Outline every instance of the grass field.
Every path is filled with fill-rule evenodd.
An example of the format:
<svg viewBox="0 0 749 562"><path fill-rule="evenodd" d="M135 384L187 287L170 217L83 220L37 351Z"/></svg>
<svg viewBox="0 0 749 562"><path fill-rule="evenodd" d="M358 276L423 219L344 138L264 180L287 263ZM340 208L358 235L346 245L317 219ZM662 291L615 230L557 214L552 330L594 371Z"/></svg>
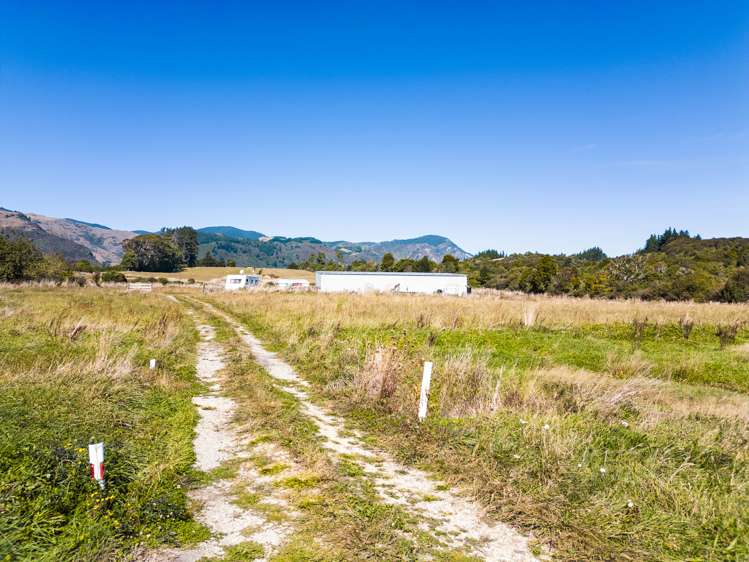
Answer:
<svg viewBox="0 0 749 562"><path fill-rule="evenodd" d="M485 294L467 298L266 293L216 294L169 286L180 302L168 300L164 294L129 294L111 288L1 287L0 291L0 560L100 560L126 557L160 545L187 545L207 539L209 531L195 522L187 491L217 476L195 471L192 441L197 415L191 399L205 390L195 379L197 333L188 308L215 327L218 343L226 348L226 392L238 404L237 427L250 429L253 444L266 441L284 449L302 477L278 478L296 513L290 538L272 560L415 559L435 546L403 509L384 504L355 464L333 461L297 400L279 388L253 360L224 320L208 315L195 299L208 301L240 321L295 366L311 384L310 395L361 433L368 446L385 449L403 464L423 468L478 499L489 516L518 528L560 560L749 560L749 307L745 305L622 302ZM88 477L87 444L105 441L107 489L102 492ZM427 359L435 364L428 419L420 424L416 419L422 363ZM249 542L229 552L227 559L248 559L260 552ZM257 506L257 491L237 490L236 504ZM255 458L259 472L283 469L265 458ZM282 522L284 515L266 507L265 516ZM146 368L151 357L158 359L157 370Z"/></svg>
<svg viewBox="0 0 749 562"><path fill-rule="evenodd" d="M193 426L197 417L190 397L197 391L194 376L195 330L179 306L155 295L132 295L101 289L22 289L3 289L0 293L0 512L0 560L100 560L117 558L137 545L191 542L205 537L205 530L193 522L187 510L185 489L191 480ZM103 492L89 478L87 444L104 441L107 489ZM146 369L150 357L158 360L157 370Z"/></svg>
<svg viewBox="0 0 749 562"><path fill-rule="evenodd" d="M185 281L189 279L193 279L199 282L205 282L222 278L230 274L238 274L241 269L244 269L246 273L258 273L262 272L264 276L280 278L298 278L307 280L311 283L314 283L315 276L313 272L302 270L297 270L278 268L261 268L219 267L191 267L179 272L143 272L127 271L123 272L128 278L145 277L164 277L168 279L173 279Z"/></svg>
<svg viewBox="0 0 749 562"><path fill-rule="evenodd" d="M239 318L257 335L274 346L312 383L318 396L378 445L395 454L402 461L435 471L451 483L469 488L490 514L536 535L562 560L741 560L749 559L749 338L747 306L646 303L543 298L538 299L466 298L292 294L221 294L210 300ZM435 361L429 417L423 425L415 421L422 361Z"/></svg>

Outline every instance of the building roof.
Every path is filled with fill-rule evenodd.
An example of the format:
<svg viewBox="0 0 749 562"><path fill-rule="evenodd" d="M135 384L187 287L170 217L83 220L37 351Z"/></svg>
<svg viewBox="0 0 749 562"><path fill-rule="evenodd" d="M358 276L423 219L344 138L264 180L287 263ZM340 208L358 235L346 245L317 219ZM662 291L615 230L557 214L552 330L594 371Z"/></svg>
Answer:
<svg viewBox="0 0 749 562"><path fill-rule="evenodd" d="M423 272L365 272L343 271L317 271L316 274L325 275L339 275L362 276L371 276L375 275L380 276L428 276L451 277L466 277L466 274L453 273Z"/></svg>

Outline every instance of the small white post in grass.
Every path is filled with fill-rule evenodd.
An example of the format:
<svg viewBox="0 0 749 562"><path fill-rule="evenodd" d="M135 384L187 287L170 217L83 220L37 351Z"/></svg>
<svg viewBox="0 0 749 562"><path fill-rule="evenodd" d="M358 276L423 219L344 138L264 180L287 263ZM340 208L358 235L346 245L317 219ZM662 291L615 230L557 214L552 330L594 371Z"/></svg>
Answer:
<svg viewBox="0 0 749 562"><path fill-rule="evenodd" d="M427 414L428 397L430 389L433 362L425 362L424 367L421 385L421 390L418 415L419 421L423 421Z"/></svg>
<svg viewBox="0 0 749 562"><path fill-rule="evenodd" d="M156 359L150 359L149 364L149 369L154 370L152 369L156 369L157 362Z"/></svg>
<svg viewBox="0 0 749 562"><path fill-rule="evenodd" d="M91 478L95 480L103 490L105 488L104 471L104 447L103 443L97 443L95 444L89 444L89 453Z"/></svg>

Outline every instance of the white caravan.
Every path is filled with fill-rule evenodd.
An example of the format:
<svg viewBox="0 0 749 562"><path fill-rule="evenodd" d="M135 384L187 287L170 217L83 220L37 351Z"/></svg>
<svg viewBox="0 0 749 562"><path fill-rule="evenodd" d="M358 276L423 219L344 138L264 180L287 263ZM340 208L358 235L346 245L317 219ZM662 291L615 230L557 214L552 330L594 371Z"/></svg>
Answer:
<svg viewBox="0 0 749 562"><path fill-rule="evenodd" d="M252 275L239 274L235 275L227 275L225 279L225 290L230 291L245 289L259 286L261 281L260 276Z"/></svg>

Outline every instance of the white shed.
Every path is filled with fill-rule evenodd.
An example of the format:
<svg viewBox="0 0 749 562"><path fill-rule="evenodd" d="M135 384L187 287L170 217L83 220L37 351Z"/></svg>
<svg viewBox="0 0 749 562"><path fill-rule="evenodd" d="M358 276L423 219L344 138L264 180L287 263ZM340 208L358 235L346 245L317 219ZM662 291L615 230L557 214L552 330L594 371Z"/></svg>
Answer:
<svg viewBox="0 0 749 562"><path fill-rule="evenodd" d="M261 279L260 277L255 275L238 274L236 275L227 275L225 279L225 290L231 291L249 288L259 286Z"/></svg>
<svg viewBox="0 0 749 562"><path fill-rule="evenodd" d="M467 294L468 290L467 276L463 274L443 273L387 272L356 272L318 271L316 275L316 284L321 292L384 292L434 294L463 295Z"/></svg>
<svg viewBox="0 0 749 562"><path fill-rule="evenodd" d="M305 279L290 279L281 278L277 279L273 279L272 282L275 286L281 289L308 289L310 285L309 281Z"/></svg>

